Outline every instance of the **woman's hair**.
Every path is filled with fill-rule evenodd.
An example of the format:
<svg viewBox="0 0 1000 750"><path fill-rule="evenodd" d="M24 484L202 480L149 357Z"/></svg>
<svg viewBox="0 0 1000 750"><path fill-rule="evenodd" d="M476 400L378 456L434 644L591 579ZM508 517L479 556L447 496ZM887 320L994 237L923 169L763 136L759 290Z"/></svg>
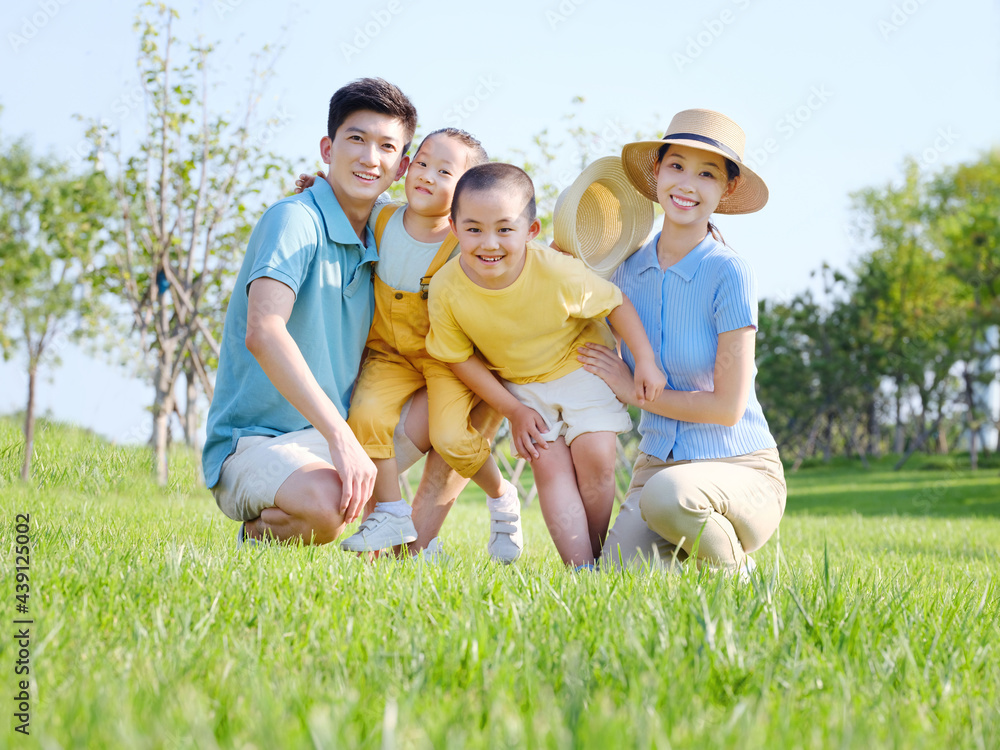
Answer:
<svg viewBox="0 0 1000 750"><path fill-rule="evenodd" d="M728 158L724 157L726 171L727 173L727 183L732 181L740 175L740 169L738 165ZM667 153L669 148L673 144L665 143L659 147L654 169L658 170L660 164ZM708 230L716 240L726 245L725 241L721 233L715 225L709 220L707 227Z"/></svg>

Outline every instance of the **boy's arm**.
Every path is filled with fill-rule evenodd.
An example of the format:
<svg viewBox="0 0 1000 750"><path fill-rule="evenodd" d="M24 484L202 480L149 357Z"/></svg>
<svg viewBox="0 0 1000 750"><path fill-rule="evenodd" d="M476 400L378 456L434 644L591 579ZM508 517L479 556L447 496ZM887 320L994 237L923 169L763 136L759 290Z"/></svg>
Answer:
<svg viewBox="0 0 1000 750"><path fill-rule="evenodd" d="M376 472L375 468L335 406L319 385L309 368L297 344L286 328L296 296L290 287L272 278L262 277L254 280L249 286L246 345L274 386L328 442L333 463L340 477L343 487L339 509L349 523L355 519L372 493Z"/></svg>
<svg viewBox="0 0 1000 750"><path fill-rule="evenodd" d="M704 391L688 391L664 390L656 401L647 401L642 408L646 411L680 421L731 426L737 424L745 412L753 382L753 375L756 331L752 326L718 334L718 349L715 362L713 390ZM603 346L589 343L581 347L578 359L588 371L600 376L625 404L634 404L634 392L628 367L613 350Z"/></svg>
<svg viewBox="0 0 1000 750"><path fill-rule="evenodd" d="M456 376L477 395L510 421L512 439L517 453L529 460L539 457L538 448L547 449L547 444L542 435L548 428L541 416L534 410L524 405L505 388L479 358L475 354L463 362L448 364Z"/></svg>
<svg viewBox="0 0 1000 750"><path fill-rule="evenodd" d="M627 296L622 294L623 303L608 314L608 320L632 352L636 364L634 378L637 402L641 406L647 401L655 401L666 384L666 377L656 364L654 353L638 314Z"/></svg>

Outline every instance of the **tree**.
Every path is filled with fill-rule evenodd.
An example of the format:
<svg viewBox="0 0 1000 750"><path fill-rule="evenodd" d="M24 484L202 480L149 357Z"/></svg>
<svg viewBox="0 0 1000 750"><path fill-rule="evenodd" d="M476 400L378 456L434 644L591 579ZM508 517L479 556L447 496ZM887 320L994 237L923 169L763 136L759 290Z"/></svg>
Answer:
<svg viewBox="0 0 1000 750"><path fill-rule="evenodd" d="M34 444L35 402L39 369L46 363L57 364L60 343L76 338L99 311L98 299L90 280L106 236L103 227L111 206L104 182L97 173L71 174L67 165L49 157L37 157L24 140L18 140L8 147L0 143L0 335L5 360L22 348L26 357L27 395L23 428L25 441L21 478L26 481L30 478Z"/></svg>
<svg viewBox="0 0 1000 750"><path fill-rule="evenodd" d="M211 398L213 385L209 374L219 353L218 341L231 285L252 227L252 220L264 199L261 192L279 166L260 135L280 126L276 120L260 123L256 110L273 61L263 61L267 48L255 56L245 103L237 123L210 109L209 63L213 47L200 41L185 48L173 33L176 10L152 2L144 4L135 25L141 41L137 65L146 103L145 136L132 155L123 154L120 135L101 123L92 123L87 133L93 145L92 161L104 170L115 198L113 237L115 245L103 274L107 290L128 309L133 337L137 341L154 388L152 442L157 480L165 485L168 475L167 449L171 414L180 410L175 390L182 373L186 381L186 413L183 423L188 440L193 442L198 388ZM281 179L290 186L287 168Z"/></svg>
<svg viewBox="0 0 1000 750"><path fill-rule="evenodd" d="M989 363L998 353L994 334L1000 323L1000 148L984 154L976 161L946 169L936 177L930 188L929 224L931 233L943 253L948 274L965 288L967 293L959 306L962 321L957 352L963 363L962 376L971 467L976 468L982 422L979 392L1000 375Z"/></svg>

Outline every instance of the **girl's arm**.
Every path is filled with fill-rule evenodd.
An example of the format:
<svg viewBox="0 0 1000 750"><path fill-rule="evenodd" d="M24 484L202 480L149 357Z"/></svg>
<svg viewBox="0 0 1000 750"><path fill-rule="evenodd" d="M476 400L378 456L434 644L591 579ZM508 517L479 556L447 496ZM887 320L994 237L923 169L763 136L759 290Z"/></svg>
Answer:
<svg viewBox="0 0 1000 750"><path fill-rule="evenodd" d="M667 383L666 377L656 364L654 352L646 334L640 318L629 298L623 294L623 303L608 314L608 319L616 332L628 346L634 357L636 364L634 379L635 396L637 405L642 406L648 401L655 401Z"/></svg>
<svg viewBox="0 0 1000 750"><path fill-rule="evenodd" d="M539 456L538 448L547 449L547 443L541 435L549 429L541 417L535 410L524 405L508 391L478 357L474 355L464 362L448 364L456 376L477 395L510 421L512 439L517 453L530 461Z"/></svg>
<svg viewBox="0 0 1000 750"><path fill-rule="evenodd" d="M714 388L710 391L683 391L665 390L654 400L641 404L636 397L634 379L627 366L614 351L604 346L589 344L580 349L579 359L585 369L598 375L607 382L620 400L627 404L639 406L649 412L681 421L732 426L739 422L746 408L752 383L755 351L755 328L747 327L719 334L717 352L714 369Z"/></svg>

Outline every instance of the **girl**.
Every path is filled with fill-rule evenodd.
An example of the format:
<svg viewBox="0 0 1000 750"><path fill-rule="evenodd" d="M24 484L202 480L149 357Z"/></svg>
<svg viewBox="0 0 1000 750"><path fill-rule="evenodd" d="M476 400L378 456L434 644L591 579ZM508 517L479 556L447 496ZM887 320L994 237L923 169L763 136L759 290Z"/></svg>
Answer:
<svg viewBox="0 0 1000 750"><path fill-rule="evenodd" d="M785 507L786 487L777 449L754 392L754 350L758 307L755 277L747 262L726 246L710 221L711 213L749 213L763 208L769 195L763 180L741 162L746 136L730 118L707 110L686 110L674 116L663 139L626 144L621 154L625 170L634 187L664 209L662 231L618 267L612 279L636 307L661 368L668 374L668 386L656 399L641 405L640 448L628 493L601 555L619 565L639 558L667 560L695 555L700 563L748 577L755 566L749 554L764 545L777 528ZM633 356L623 345L624 362L610 348L589 344L580 350L584 368L602 377L623 402L638 406L632 374Z"/></svg>

